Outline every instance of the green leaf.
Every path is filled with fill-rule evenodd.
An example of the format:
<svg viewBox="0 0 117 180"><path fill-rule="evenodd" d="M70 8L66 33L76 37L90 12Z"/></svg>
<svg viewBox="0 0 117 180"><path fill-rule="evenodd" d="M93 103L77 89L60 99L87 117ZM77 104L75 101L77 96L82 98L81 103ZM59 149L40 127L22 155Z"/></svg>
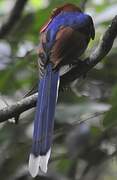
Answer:
<svg viewBox="0 0 117 180"><path fill-rule="evenodd" d="M94 135L92 136L96 138L100 136L102 132L100 128L95 126L92 126L91 129L91 134Z"/></svg>
<svg viewBox="0 0 117 180"><path fill-rule="evenodd" d="M42 6L43 0L30 0L31 4L36 8L40 8Z"/></svg>
<svg viewBox="0 0 117 180"><path fill-rule="evenodd" d="M69 169L69 168L71 164L71 160L67 159L61 159L63 160L59 161L58 166L58 168L60 171L61 172L65 174L66 174Z"/></svg>

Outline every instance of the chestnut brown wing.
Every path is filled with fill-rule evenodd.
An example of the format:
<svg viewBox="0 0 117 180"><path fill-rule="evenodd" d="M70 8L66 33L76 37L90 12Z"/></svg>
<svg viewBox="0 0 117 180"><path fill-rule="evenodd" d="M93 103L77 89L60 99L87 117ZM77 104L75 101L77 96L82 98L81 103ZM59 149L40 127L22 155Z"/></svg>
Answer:
<svg viewBox="0 0 117 180"><path fill-rule="evenodd" d="M61 27L61 28L58 32L56 38L56 40L52 48L50 58L50 60L53 64L55 69L56 68L66 64L72 64L73 60L76 60L76 58L80 57L83 53L87 47L88 43L89 43L90 37L87 36L83 33L70 27Z"/></svg>

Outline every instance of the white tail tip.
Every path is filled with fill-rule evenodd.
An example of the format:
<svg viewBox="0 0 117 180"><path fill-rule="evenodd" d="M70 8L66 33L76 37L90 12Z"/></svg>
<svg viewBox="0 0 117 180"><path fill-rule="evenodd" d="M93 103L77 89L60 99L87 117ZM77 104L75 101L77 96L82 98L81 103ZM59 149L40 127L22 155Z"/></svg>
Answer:
<svg viewBox="0 0 117 180"><path fill-rule="evenodd" d="M36 157L35 155L31 154L30 153L29 162L29 171L32 177L36 177L38 174L39 172L39 174L44 173L48 172L47 171L48 162L50 157L51 150L50 148L46 155L40 156L40 155Z"/></svg>

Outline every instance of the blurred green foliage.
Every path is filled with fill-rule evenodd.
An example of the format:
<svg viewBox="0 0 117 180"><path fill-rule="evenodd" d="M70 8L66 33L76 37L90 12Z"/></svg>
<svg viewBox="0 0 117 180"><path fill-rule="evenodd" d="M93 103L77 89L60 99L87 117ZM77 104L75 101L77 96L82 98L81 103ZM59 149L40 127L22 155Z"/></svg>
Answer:
<svg viewBox="0 0 117 180"><path fill-rule="evenodd" d="M113 148L116 153L117 149L117 144L116 140L117 136L116 130L117 124L117 69L117 50L117 42L116 40L110 54L92 70L88 75L85 80L77 81L70 86L67 90L59 93L59 100L56 112L56 117L54 141L52 156L52 160L49 166L50 178L51 180L54 175L54 179L66 179L72 177L73 171L78 178L82 173L88 163L90 166L88 174L80 180L90 179L91 180L96 179L96 174L98 174L97 179L102 180L117 179L117 166L116 158L114 158L114 166L112 161L106 159L111 159L112 153L108 153ZM7 36L0 41L0 94L0 109L4 106L9 105L23 98L24 94L28 92L38 81L38 74L36 49L39 43L39 30L49 17L52 9L66 2L74 3L78 5L82 4L83 0L29 0L20 19L12 30ZM31 110L22 114L18 125L8 122L1 124L0 129L0 179L4 180L23 179L24 175L26 175L26 180L31 178L28 173L27 169L28 157L31 146L31 139L32 125L34 114L34 110ZM96 39L90 43L85 55L86 57L97 46L100 39L113 18L117 11L117 5L116 0L91 0L87 1L85 11L91 14L95 23L96 33ZM0 13L1 25L8 18L14 4L14 0L0 0ZM61 156L65 153L67 154L67 158ZM59 157L58 160L54 161L54 157ZM79 125L79 120L84 122ZM102 160L102 155L107 158ZM109 134L105 132L109 129ZM91 168L93 163L93 171ZM99 170L101 166L102 171ZM108 166L109 166L109 170L107 171Z"/></svg>

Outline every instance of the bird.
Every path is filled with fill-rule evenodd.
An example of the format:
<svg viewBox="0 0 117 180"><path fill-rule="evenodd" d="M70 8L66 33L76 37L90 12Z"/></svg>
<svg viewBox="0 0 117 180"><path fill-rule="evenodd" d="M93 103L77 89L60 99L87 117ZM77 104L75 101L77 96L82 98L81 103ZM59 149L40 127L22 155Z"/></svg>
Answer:
<svg viewBox="0 0 117 180"><path fill-rule="evenodd" d="M68 65L74 64L84 52L88 46L90 39L95 39L95 30L93 21L91 16L85 13L77 6L74 4L68 3L60 6L54 9L51 14L49 20L45 24L40 30L40 41L38 51L38 55L39 77L38 94L36 110L34 122L34 129L33 136L32 147L29 158L29 171L32 177L36 177L39 173L46 173L48 168L48 163L51 153L51 148L53 139L54 119L55 113L55 109L57 102L59 88L60 78L60 70L63 66Z"/></svg>

